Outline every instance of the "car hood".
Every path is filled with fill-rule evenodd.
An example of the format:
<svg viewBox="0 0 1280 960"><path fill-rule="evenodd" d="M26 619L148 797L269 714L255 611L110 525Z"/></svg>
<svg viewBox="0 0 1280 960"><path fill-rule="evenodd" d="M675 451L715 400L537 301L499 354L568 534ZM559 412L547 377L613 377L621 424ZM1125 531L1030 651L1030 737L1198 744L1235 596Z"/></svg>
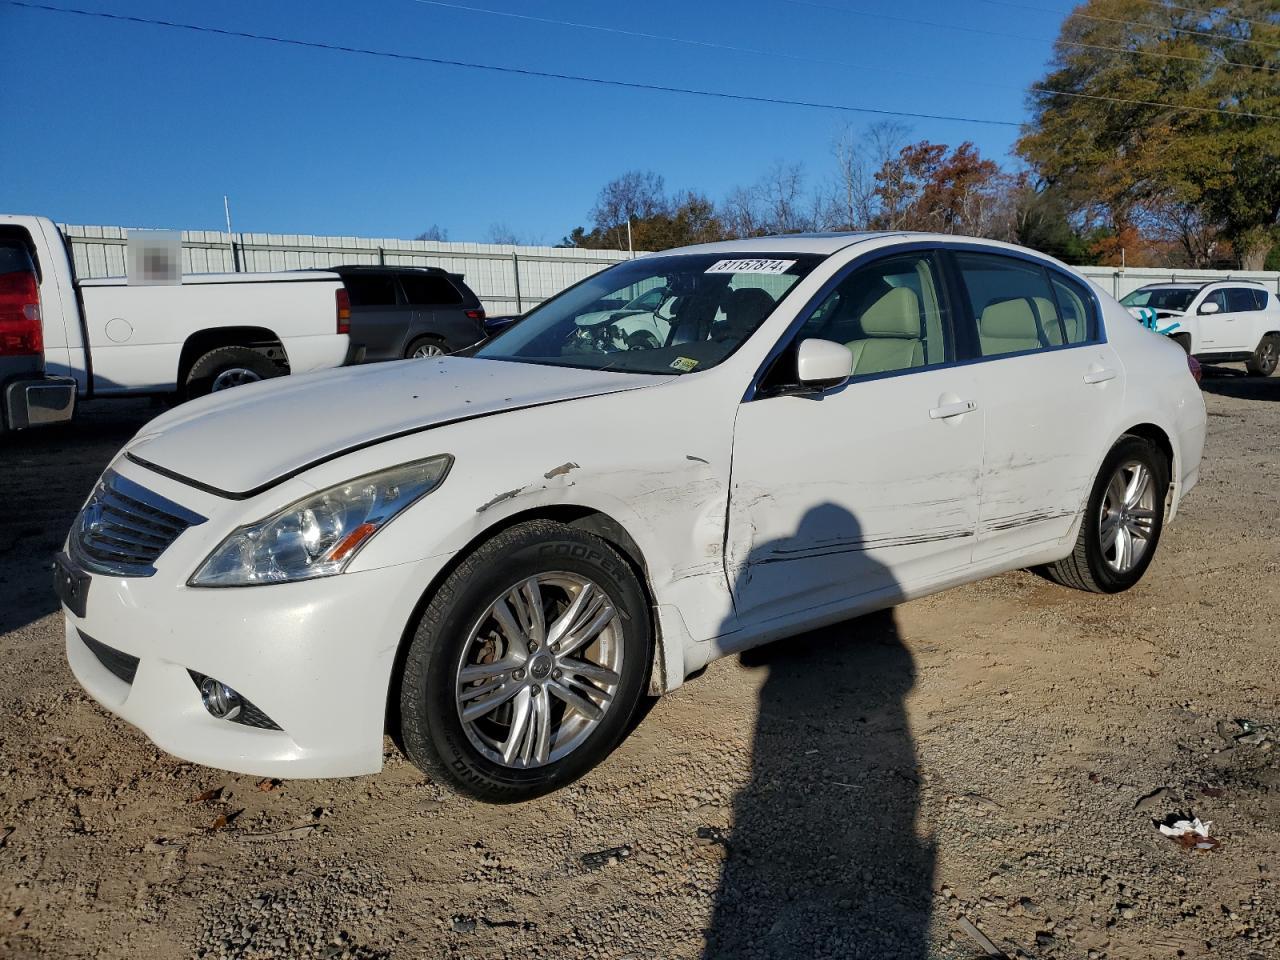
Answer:
<svg viewBox="0 0 1280 960"><path fill-rule="evenodd" d="M656 385L670 378L471 358L446 357L361 366L275 380L237 388L183 405L147 424L126 450L133 461L218 494L239 499L254 495L321 462L376 443L451 423L557 402Z"/></svg>

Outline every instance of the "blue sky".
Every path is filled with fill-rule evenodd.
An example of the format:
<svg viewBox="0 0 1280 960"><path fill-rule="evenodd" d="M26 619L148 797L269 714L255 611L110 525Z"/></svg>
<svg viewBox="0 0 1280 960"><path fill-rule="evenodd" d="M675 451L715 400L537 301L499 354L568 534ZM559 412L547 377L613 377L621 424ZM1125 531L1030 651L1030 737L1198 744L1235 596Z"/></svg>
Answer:
<svg viewBox="0 0 1280 960"><path fill-rule="evenodd" d="M653 169L673 188L698 188L718 200L734 186L756 180L774 161L801 162L811 180L831 174L830 142L845 123L862 129L876 117L495 74L22 9L0 3L0 82L12 121L0 185L0 211L42 213L67 222L198 229L222 227L222 194L230 194L236 230L409 237L438 222L453 240L486 240L491 224L505 223L526 241L554 242L586 218L601 184L627 169ZM1032 11L993 0L632 0L451 0L448 6L409 0L46 0L69 6L382 50L654 84L1016 122L1026 119L1026 87L1043 73L1068 0L1023 0ZM1017 128L915 119L912 138L952 143L973 139L984 153L1009 164ZM769 56L477 13L455 7L470 6L770 52ZM954 25L951 30L862 16L845 10ZM1018 34L1018 40L969 31Z"/></svg>

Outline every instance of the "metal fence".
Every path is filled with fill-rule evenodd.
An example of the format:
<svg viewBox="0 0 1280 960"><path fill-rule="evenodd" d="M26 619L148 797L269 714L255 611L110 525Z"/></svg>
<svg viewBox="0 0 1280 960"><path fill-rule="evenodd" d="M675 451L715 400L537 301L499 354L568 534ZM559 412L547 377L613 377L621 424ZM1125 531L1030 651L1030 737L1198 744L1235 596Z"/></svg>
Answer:
<svg viewBox="0 0 1280 960"><path fill-rule="evenodd" d="M281 234L237 233L192 230L183 232L183 274L272 271L328 267L343 264L377 264L439 267L462 274L490 314L521 313L591 274L630 257L627 252L548 247ZM69 243L78 276L88 279L126 274L127 229L107 226L60 225Z"/></svg>
<svg viewBox="0 0 1280 960"><path fill-rule="evenodd" d="M490 314L521 313L576 282L630 256L629 252L550 247L279 234L183 231L183 273L286 270L352 263L433 266L463 274ZM1156 282L1243 279L1259 281L1280 295L1280 273L1146 268L1082 267L1081 271L1103 289L1118 298L1143 285ZM119 276L125 274L127 230L119 227L63 225L79 277Z"/></svg>

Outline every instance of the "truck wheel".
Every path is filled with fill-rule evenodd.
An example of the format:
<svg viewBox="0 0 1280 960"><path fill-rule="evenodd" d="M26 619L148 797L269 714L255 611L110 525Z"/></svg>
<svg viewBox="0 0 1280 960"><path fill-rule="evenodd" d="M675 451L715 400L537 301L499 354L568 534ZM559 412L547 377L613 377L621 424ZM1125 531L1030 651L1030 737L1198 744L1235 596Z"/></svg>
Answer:
<svg viewBox="0 0 1280 960"><path fill-rule="evenodd" d="M1262 340L1254 352L1253 356L1246 361L1246 367L1249 373L1255 376L1268 377L1272 376L1280 363L1280 338L1275 335L1266 335Z"/></svg>
<svg viewBox="0 0 1280 960"><path fill-rule="evenodd" d="M187 376L185 385L187 397L192 398L281 375L283 371L272 361L251 348L240 346L224 346L206 352L193 363Z"/></svg>
<svg viewBox="0 0 1280 960"><path fill-rule="evenodd" d="M541 519L509 528L478 548L443 581L415 623L400 682L401 740L410 759L432 778L482 800L505 803L531 799L572 781L601 761L624 736L646 687L654 641L644 592L628 563L606 542L586 532Z"/></svg>
<svg viewBox="0 0 1280 960"><path fill-rule="evenodd" d="M1116 593L1130 588L1140 580L1153 559L1163 529L1165 500L1169 484L1170 465L1163 452L1147 439L1127 434L1118 441L1104 461L1091 493L1073 552L1065 558L1034 571L1061 585L1094 593Z"/></svg>

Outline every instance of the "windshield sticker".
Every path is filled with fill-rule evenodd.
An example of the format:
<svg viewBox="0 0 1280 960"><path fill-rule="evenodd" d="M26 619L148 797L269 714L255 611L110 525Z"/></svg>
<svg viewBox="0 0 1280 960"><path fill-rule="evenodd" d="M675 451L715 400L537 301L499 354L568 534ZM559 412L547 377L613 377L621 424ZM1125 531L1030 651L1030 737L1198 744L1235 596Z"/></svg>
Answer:
<svg viewBox="0 0 1280 960"><path fill-rule="evenodd" d="M699 360L683 357L678 357L670 363L670 368L683 372L691 372L698 364Z"/></svg>
<svg viewBox="0 0 1280 960"><path fill-rule="evenodd" d="M793 260L771 259L735 259L733 260L720 260L706 270L705 274L736 274L740 273L772 275L782 275L797 262Z"/></svg>

